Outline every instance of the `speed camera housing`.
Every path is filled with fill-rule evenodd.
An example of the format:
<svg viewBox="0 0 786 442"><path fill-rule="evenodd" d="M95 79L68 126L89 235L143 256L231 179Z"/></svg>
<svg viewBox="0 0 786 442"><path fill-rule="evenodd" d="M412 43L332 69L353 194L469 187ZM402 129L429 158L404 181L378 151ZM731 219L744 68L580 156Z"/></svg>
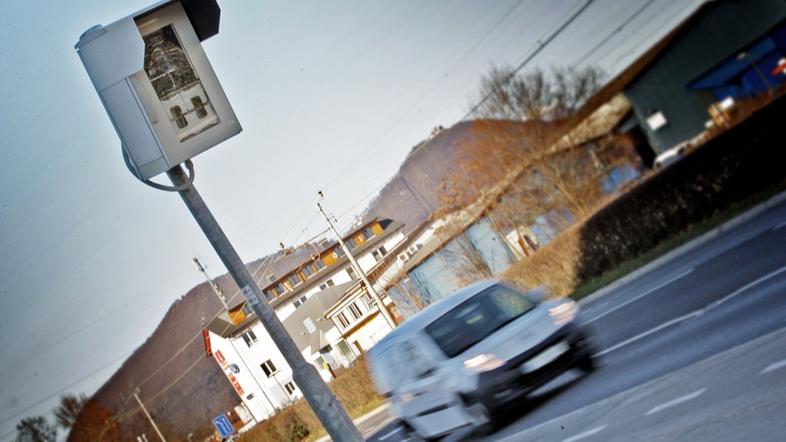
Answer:
<svg viewBox="0 0 786 442"><path fill-rule="evenodd" d="M217 77L202 48L201 41L217 33L220 11L215 0L167 0L106 26L95 26L84 33L75 46L81 60L120 138L124 150L137 177L146 180L179 164L239 133L242 129Z"/></svg>

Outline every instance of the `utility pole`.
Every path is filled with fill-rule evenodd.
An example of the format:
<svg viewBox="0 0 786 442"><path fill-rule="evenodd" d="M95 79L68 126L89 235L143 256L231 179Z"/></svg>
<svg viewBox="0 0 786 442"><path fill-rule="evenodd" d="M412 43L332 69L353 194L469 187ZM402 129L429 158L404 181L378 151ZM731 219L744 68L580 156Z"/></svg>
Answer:
<svg viewBox="0 0 786 442"><path fill-rule="evenodd" d="M377 308L392 329L396 329L396 323L383 303L380 296L368 279L366 274L355 259L351 252L344 242L341 236L324 210L319 201L316 202L317 206L335 235L340 246L348 258L353 269L361 278L369 294L373 297L377 304ZM325 197L320 190L319 194L321 199Z"/></svg>
<svg viewBox="0 0 786 442"><path fill-rule="evenodd" d="M139 388L136 388L133 393L134 398L135 398L142 410L145 415L150 422L162 442L166 442L166 440L141 400L138 395L139 391Z"/></svg>
<svg viewBox="0 0 786 442"><path fill-rule="evenodd" d="M192 260L197 268L204 276L212 289L214 293L221 302L224 308L228 313L229 307L225 297L219 287L207 273L206 270L197 257L193 257ZM278 409L274 405L257 379L249 368L244 358L236 346L234 341L231 337L227 339L246 370L255 382L270 406L273 413ZM258 422L255 416L251 413L255 424Z"/></svg>
<svg viewBox="0 0 786 442"><path fill-rule="evenodd" d="M340 442L361 442L363 438L336 397L329 389L313 365L307 362L269 304L243 262L188 177L182 166L178 165L167 171L168 176L179 193L182 199L236 283L259 319L293 371L293 379L333 441Z"/></svg>
<svg viewBox="0 0 786 442"><path fill-rule="evenodd" d="M209 276L197 257L193 257L192 259L198 271L203 274L207 282L208 282L214 293L227 311L229 310L229 306L223 293L215 282Z"/></svg>

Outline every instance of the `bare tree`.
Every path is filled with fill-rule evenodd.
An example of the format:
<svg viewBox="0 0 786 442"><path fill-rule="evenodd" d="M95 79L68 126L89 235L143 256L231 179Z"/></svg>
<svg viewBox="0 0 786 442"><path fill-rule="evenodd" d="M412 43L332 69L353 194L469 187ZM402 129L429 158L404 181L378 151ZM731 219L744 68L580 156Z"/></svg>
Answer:
<svg viewBox="0 0 786 442"><path fill-rule="evenodd" d="M492 65L488 73L482 77L479 96L475 101L481 103L475 112L479 118L554 121L569 117L590 97L599 89L605 76L604 71L592 66L582 68L570 67L552 67L548 73L538 68L519 74L509 65L500 66Z"/></svg>
<svg viewBox="0 0 786 442"><path fill-rule="evenodd" d="M66 430L72 427L83 407L87 402L89 398L83 393L78 396L71 393L61 396L59 404L53 411L57 424L61 427Z"/></svg>
<svg viewBox="0 0 786 442"><path fill-rule="evenodd" d="M605 196L604 180L613 168L632 156L633 145L627 136L603 134L611 124L607 117L593 117L581 122L573 121L576 112L600 87L604 74L597 68L551 68L549 73L537 69L517 75L512 68L493 66L481 82L480 97L488 97L479 108L478 115L490 119L526 120L517 124L525 133L514 134L506 139L479 145L465 153L458 166L460 171L442 182L438 192L443 212L453 212L477 201L487 207L486 214L498 232L526 255L535 249L530 227L541 217L548 219L550 227L557 231L564 229L570 222L583 219L594 212ZM489 120L475 120L475 124L488 124Z"/></svg>
<svg viewBox="0 0 786 442"><path fill-rule="evenodd" d="M478 251L474 246L466 234L459 234L444 251L450 257L449 264L454 273L458 278L463 287L479 280L490 278L494 275Z"/></svg>
<svg viewBox="0 0 786 442"><path fill-rule="evenodd" d="M37 416L33 417L27 417L20 421L16 426L17 432L16 442L55 442L57 437L57 432L56 427L49 424L43 416Z"/></svg>

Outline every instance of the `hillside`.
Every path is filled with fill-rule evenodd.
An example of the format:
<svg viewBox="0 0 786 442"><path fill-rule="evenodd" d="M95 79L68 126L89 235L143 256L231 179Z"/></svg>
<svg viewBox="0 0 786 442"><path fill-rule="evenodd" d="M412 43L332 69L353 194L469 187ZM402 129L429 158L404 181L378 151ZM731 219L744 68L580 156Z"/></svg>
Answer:
<svg viewBox="0 0 786 442"><path fill-rule="evenodd" d="M414 147L393 177L370 203L363 215L363 221L374 217L395 219L404 222L406 232L427 219L429 215L443 206L446 195L445 183L460 184L471 190L463 195L464 200L457 203L469 203L477 194L473 192L493 183L504 175L504 171L494 165L501 160L499 151L526 151L531 147L530 138L544 129L541 123L527 123L505 120L474 120L459 123L450 128L445 129ZM479 174L477 162L483 159L486 163Z"/></svg>

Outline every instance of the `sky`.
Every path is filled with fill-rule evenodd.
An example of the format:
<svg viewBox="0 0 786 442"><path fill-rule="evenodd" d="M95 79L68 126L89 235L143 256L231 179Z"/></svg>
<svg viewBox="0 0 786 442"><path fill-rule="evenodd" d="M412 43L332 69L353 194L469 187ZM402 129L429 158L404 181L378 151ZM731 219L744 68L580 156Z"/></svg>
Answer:
<svg viewBox="0 0 786 442"><path fill-rule="evenodd" d="M325 192L325 206L345 228L396 171L410 149L439 125L449 127L459 121L475 101L480 78L493 63L516 65L587 0L459 0L333 1L221 0L220 33L202 43L243 128L243 132L195 158L196 186L241 257L248 262L277 250L279 241L293 247L326 229L315 208L317 190ZM0 23L0 189L0 335L4 337L0 355L0 442L13 439L15 423L27 415L50 415L61 393L94 393L130 355L151 334L171 304L203 279L190 260L197 255L213 276L226 272L177 194L154 190L135 180L122 163L118 138L73 47L83 31L96 24L109 24L155 2L145 0L2 0ZM579 61L599 66L613 76L700 4L702 0L595 0L575 21L524 68L571 65Z"/></svg>

